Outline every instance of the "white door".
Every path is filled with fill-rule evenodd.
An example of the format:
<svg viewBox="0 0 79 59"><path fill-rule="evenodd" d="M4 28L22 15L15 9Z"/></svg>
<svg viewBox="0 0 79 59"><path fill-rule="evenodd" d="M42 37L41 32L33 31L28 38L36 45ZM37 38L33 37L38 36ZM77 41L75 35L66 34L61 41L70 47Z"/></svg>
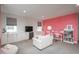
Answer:
<svg viewBox="0 0 79 59"><path fill-rule="evenodd" d="M12 43L12 42L15 42L17 38L17 25L14 22L12 23L11 21L9 21L11 19L11 20L15 20L15 19L12 19L10 18L9 20L6 19L3 21L3 24L4 26L3 27L5 28L3 29L3 35L2 35L2 44ZM7 21L8 21L8 22ZM11 22L11 23L10 23ZM16 22L17 23L17 22ZM8 23L8 24L7 23ZM13 23L14 23L14 24Z"/></svg>

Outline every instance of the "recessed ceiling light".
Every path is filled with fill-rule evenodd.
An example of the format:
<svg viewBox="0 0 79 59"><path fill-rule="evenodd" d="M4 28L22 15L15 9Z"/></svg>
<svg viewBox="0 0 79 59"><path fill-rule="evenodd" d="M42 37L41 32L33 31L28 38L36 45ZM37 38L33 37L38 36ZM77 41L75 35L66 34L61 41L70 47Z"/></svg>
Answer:
<svg viewBox="0 0 79 59"><path fill-rule="evenodd" d="M26 13L26 10L22 11L25 13Z"/></svg>
<svg viewBox="0 0 79 59"><path fill-rule="evenodd" d="M43 19L45 16L42 16Z"/></svg>

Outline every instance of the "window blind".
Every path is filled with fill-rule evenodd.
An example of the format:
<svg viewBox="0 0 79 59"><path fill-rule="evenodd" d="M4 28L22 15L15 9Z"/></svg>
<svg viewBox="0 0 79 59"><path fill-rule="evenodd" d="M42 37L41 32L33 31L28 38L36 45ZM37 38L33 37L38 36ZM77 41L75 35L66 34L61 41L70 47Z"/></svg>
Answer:
<svg viewBox="0 0 79 59"><path fill-rule="evenodd" d="M11 26L16 26L17 24L17 19L15 18L7 17L6 20L6 25Z"/></svg>

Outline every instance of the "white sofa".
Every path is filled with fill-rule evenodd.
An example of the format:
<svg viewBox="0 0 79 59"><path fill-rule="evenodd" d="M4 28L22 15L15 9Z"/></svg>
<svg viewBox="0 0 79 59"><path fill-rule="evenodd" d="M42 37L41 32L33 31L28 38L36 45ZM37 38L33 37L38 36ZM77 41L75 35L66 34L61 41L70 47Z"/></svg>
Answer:
<svg viewBox="0 0 79 59"><path fill-rule="evenodd" d="M43 35L39 35L33 38L33 45L39 49L41 50L42 49L51 45L52 45L53 41L53 36L47 35L41 36Z"/></svg>

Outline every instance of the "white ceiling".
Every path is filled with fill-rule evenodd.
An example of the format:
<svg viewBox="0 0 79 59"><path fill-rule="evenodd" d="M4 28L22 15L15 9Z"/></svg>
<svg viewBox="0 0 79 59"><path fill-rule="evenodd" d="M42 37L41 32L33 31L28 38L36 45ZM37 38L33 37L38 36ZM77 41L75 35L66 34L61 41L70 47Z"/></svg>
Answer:
<svg viewBox="0 0 79 59"><path fill-rule="evenodd" d="M60 16L68 14L75 12L79 11L78 10L78 7L74 4L6 4L8 5L4 4L6 5L2 5L2 12L14 14L23 16L23 15L32 17L41 18L43 16L47 18ZM25 10L26 10L26 13L22 12Z"/></svg>

